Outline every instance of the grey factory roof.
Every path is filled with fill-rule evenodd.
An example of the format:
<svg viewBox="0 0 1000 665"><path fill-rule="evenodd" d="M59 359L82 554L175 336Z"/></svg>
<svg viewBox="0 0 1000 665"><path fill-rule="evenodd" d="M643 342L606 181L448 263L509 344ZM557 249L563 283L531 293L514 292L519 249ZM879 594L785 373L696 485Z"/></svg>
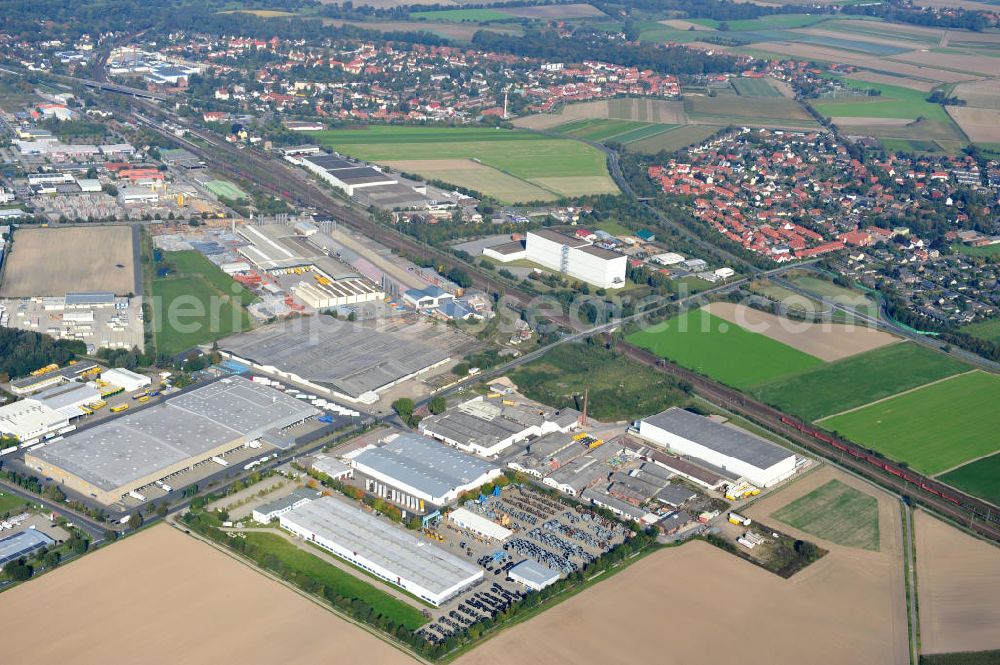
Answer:
<svg viewBox="0 0 1000 665"><path fill-rule="evenodd" d="M540 586L546 586L559 578L559 573L544 565L532 559L526 559L526 560L514 566L510 569L509 574L513 575L515 574L522 578Z"/></svg>
<svg viewBox="0 0 1000 665"><path fill-rule="evenodd" d="M674 506L679 506L696 497L698 493L680 484L669 484L659 491L656 496L657 499L667 504Z"/></svg>
<svg viewBox="0 0 1000 665"><path fill-rule="evenodd" d="M72 435L32 453L37 458L67 471L104 490L109 491L243 437L249 440L259 438L269 429L288 427L320 412L303 401L240 377L228 377L124 416L112 419Z"/></svg>
<svg viewBox="0 0 1000 665"><path fill-rule="evenodd" d="M308 503L285 514L282 518L333 542L386 569L435 593L442 593L482 572L477 566L461 559L398 527L383 521L334 497L326 497Z"/></svg>
<svg viewBox="0 0 1000 665"><path fill-rule="evenodd" d="M644 419L645 422L729 457L737 459L761 469L766 469L793 455L790 451L744 430L718 423L710 419L676 407Z"/></svg>
<svg viewBox="0 0 1000 665"><path fill-rule="evenodd" d="M295 488L289 495L261 505L256 508L254 511L267 515L290 507L303 500L314 500L317 496L317 492L306 488Z"/></svg>
<svg viewBox="0 0 1000 665"><path fill-rule="evenodd" d="M328 171L333 171L352 168L356 168L360 165L332 155L318 155L306 157L305 160Z"/></svg>
<svg viewBox="0 0 1000 665"><path fill-rule="evenodd" d="M506 418L500 412L494 418L484 418L459 407L437 415L430 416L422 420L420 424L421 429L464 445L478 445L488 448L502 440L524 431L528 426Z"/></svg>
<svg viewBox="0 0 1000 665"><path fill-rule="evenodd" d="M592 245L582 247L578 247L579 250L605 260L615 259L620 257L624 258L626 256L620 253Z"/></svg>
<svg viewBox="0 0 1000 665"><path fill-rule="evenodd" d="M394 183L363 188L354 193L355 200L364 205L374 205L384 209L417 207L426 206L429 200L426 196L418 192L408 185L400 183Z"/></svg>
<svg viewBox="0 0 1000 665"><path fill-rule="evenodd" d="M84 398L96 402L100 397L100 392L95 388L87 384L79 382L70 382L45 389L35 394L33 398L43 403L51 409L58 410L68 406L74 405Z"/></svg>
<svg viewBox="0 0 1000 665"><path fill-rule="evenodd" d="M459 487L475 481L492 469L498 468L495 464L462 452L443 443L409 432L399 435L387 444L365 450L352 459L355 464L365 466L425 493L432 497L440 497Z"/></svg>
<svg viewBox="0 0 1000 665"><path fill-rule="evenodd" d="M78 292L76 293L67 293L65 297L65 302L66 306L80 306L102 304L110 304L114 302L116 295L112 292Z"/></svg>
<svg viewBox="0 0 1000 665"><path fill-rule="evenodd" d="M97 363L90 361L80 361L75 364L66 366L57 370L42 375L25 377L11 381L10 386L15 389L28 387L34 385L43 380L53 377L58 376L66 380L71 380L75 378L83 372L99 366Z"/></svg>
<svg viewBox="0 0 1000 665"><path fill-rule="evenodd" d="M270 367L354 397L379 389L400 379L447 360L460 347L460 334L441 326L435 327L425 322L394 330L384 330L361 324L338 320L325 316L315 316L266 326L225 339L219 344L223 350L247 361Z"/></svg>
<svg viewBox="0 0 1000 665"><path fill-rule="evenodd" d="M524 251L525 247L524 242L519 240L486 247L491 251L504 255L509 255Z"/></svg>
<svg viewBox="0 0 1000 665"><path fill-rule="evenodd" d="M364 166L360 167L337 170L330 174L346 184L362 184L376 182L392 182L396 179L387 175L371 167Z"/></svg>
<svg viewBox="0 0 1000 665"><path fill-rule="evenodd" d="M25 529L25 530L0 539L0 567L45 546L54 544L55 540L43 533L34 529Z"/></svg>

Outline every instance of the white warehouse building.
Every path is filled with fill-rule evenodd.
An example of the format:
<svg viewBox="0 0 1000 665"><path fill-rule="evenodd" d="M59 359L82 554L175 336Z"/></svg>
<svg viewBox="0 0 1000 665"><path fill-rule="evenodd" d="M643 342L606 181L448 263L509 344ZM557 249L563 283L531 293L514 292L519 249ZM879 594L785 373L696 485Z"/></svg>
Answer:
<svg viewBox="0 0 1000 665"><path fill-rule="evenodd" d="M540 229L527 232L526 256L528 260L565 275L602 288L619 288L624 287L628 256L595 246L588 240L571 236L549 229Z"/></svg>
<svg viewBox="0 0 1000 665"><path fill-rule="evenodd" d="M793 453L782 447L744 430L720 423L677 407L674 407L638 422L638 433L642 438L681 454L693 457L742 477L751 483L760 487L770 486L792 475L795 470L795 457Z"/></svg>
<svg viewBox="0 0 1000 665"><path fill-rule="evenodd" d="M279 522L281 527L331 552L337 556L417 596L437 607L484 577L483 569L419 538L399 526L391 524L334 497L325 497L307 503L279 516Z"/></svg>

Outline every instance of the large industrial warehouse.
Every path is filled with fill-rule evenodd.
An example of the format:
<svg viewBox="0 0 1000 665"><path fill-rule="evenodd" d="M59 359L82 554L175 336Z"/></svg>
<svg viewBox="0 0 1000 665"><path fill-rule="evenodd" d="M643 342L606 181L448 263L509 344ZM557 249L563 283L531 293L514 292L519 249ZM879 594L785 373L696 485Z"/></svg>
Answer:
<svg viewBox="0 0 1000 665"><path fill-rule="evenodd" d="M438 607L453 596L484 577L483 569L471 562L465 561L411 534L402 528L382 521L375 517L333 497L324 497L301 506L279 517L280 526Z"/></svg>
<svg viewBox="0 0 1000 665"><path fill-rule="evenodd" d="M437 506L448 504L464 492L480 487L502 474L499 465L461 452L449 446L413 433L404 433L379 446L369 446L352 455L351 463L358 476L366 479L367 490L413 510L422 511L427 503Z"/></svg>
<svg viewBox="0 0 1000 665"><path fill-rule="evenodd" d="M712 420L677 407L672 408L639 421L638 432L640 436L651 442L668 448L675 452L693 457L719 468L741 476L758 487L767 487L790 476L795 470L795 455L788 450L744 430Z"/></svg>
<svg viewBox="0 0 1000 665"><path fill-rule="evenodd" d="M318 394L349 401L370 404L378 400L380 392L443 364L466 347L468 341L459 333L445 326L435 326L424 321L388 329L372 327L322 316L291 320L227 338L220 343L222 355L250 366L264 374L305 387Z"/></svg>
<svg viewBox="0 0 1000 665"><path fill-rule="evenodd" d="M237 449L269 432L292 426L320 413L303 401L240 377L229 377L195 389L129 415L110 420L25 455L25 463L34 470L106 505L113 504L129 493L198 464Z"/></svg>
<svg viewBox="0 0 1000 665"><path fill-rule="evenodd" d="M526 256L528 260L560 273L601 288L619 288L624 286L627 264L627 256L595 246L590 241L561 233L551 229L540 229L527 232L526 249Z"/></svg>

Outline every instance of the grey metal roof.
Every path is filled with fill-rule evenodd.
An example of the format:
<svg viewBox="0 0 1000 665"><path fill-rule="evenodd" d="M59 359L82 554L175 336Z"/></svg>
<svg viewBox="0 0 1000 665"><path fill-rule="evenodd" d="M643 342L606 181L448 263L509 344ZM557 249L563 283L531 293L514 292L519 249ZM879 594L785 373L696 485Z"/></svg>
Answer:
<svg viewBox="0 0 1000 665"><path fill-rule="evenodd" d="M420 424L421 430L455 441L463 445L477 445L488 448L502 440L524 431L526 426L503 417L502 415L492 419L483 419L458 408L449 410L441 414L424 418Z"/></svg>
<svg viewBox="0 0 1000 665"><path fill-rule="evenodd" d="M742 461L761 469L766 469L793 455L790 451L744 430L718 423L712 420L677 407L672 407L643 421L722 454Z"/></svg>
<svg viewBox="0 0 1000 665"><path fill-rule="evenodd" d="M55 543L55 540L43 533L34 529L25 529L25 530L0 539L0 567L32 552Z"/></svg>
<svg viewBox="0 0 1000 665"><path fill-rule="evenodd" d="M332 155L317 155L304 158L307 161L328 171L334 171L342 169L357 168L359 165Z"/></svg>
<svg viewBox="0 0 1000 665"><path fill-rule="evenodd" d="M109 304L114 302L115 296L114 292L78 292L74 293L67 293L65 297L65 302L66 306L83 305Z"/></svg>
<svg viewBox="0 0 1000 665"><path fill-rule="evenodd" d="M528 559L510 568L509 574L518 576L540 586L545 586L554 582L559 578L559 573L544 565L532 559Z"/></svg>
<svg viewBox="0 0 1000 665"><path fill-rule="evenodd" d="M577 248L591 245L589 241L551 229L542 228L528 232L528 236L535 235L544 239L572 247Z"/></svg>
<svg viewBox="0 0 1000 665"><path fill-rule="evenodd" d="M442 593L463 582L470 582L483 573L479 567L455 556L408 532L403 528L385 522L334 497L324 497L301 506L285 514L282 519L329 540L386 569L435 593Z"/></svg>
<svg viewBox="0 0 1000 665"><path fill-rule="evenodd" d="M659 491L656 496L657 499L672 506L679 506L696 497L698 493L680 484L669 484Z"/></svg>
<svg viewBox="0 0 1000 665"><path fill-rule="evenodd" d="M266 503L256 508L255 511L265 515L288 508L303 500L314 500L317 496L317 492L304 488L297 488L288 495L279 499Z"/></svg>
<svg viewBox="0 0 1000 665"><path fill-rule="evenodd" d="M249 440L258 438L267 430L292 425L320 412L303 401L240 377L232 376L168 399L161 403L105 422L72 435L32 453L36 457L77 476L101 489L109 491L243 437Z"/></svg>
<svg viewBox="0 0 1000 665"><path fill-rule="evenodd" d="M465 453L440 442L408 432L399 435L390 443L366 450L354 457L354 462L366 466L423 492L432 497L440 497L460 486L469 484L497 466L489 462Z"/></svg>
<svg viewBox="0 0 1000 665"><path fill-rule="evenodd" d="M406 376L418 372L447 359L467 343L460 333L424 322L389 330L335 319L327 316L314 316L266 326L228 338L220 342L221 348L243 359L262 365L270 366L353 397L377 390Z"/></svg>
<svg viewBox="0 0 1000 665"><path fill-rule="evenodd" d="M371 167L357 167L355 168L347 168L334 171L330 175L347 184L362 184L374 182L392 182L396 179L387 175Z"/></svg>
<svg viewBox="0 0 1000 665"><path fill-rule="evenodd" d="M91 386L80 382L71 382L51 387L35 394L32 398L41 402L51 409L56 410L75 404L84 399L96 401L100 398L100 392Z"/></svg>

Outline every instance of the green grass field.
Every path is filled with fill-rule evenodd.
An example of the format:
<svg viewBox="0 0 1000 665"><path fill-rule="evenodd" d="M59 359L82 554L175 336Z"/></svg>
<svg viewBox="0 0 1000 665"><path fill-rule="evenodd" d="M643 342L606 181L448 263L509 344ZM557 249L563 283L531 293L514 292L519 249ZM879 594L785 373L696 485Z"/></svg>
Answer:
<svg viewBox="0 0 1000 665"><path fill-rule="evenodd" d="M575 344L563 344L549 351L540 358L518 368L509 376L521 392L530 398L557 408L581 408L584 389L589 387L589 414L601 421L633 420L684 402L688 398L667 375L629 360L606 349Z"/></svg>
<svg viewBox="0 0 1000 665"><path fill-rule="evenodd" d="M206 188L208 188L211 192L217 196L226 198L234 201L245 200L249 199L249 195L233 183L225 180L211 180L204 183Z"/></svg>
<svg viewBox="0 0 1000 665"><path fill-rule="evenodd" d="M919 661L919 665L997 665L1000 661L1000 650L995 650L991 651L971 652L960 652L944 654L921 655Z"/></svg>
<svg viewBox="0 0 1000 665"><path fill-rule="evenodd" d="M914 119L921 116L929 120L952 124L951 119L943 107L926 101L928 94L918 90L885 84L862 81L845 78L841 81L847 86L859 90L875 89L881 92L879 96L849 98L827 101L816 101L812 104L817 111L829 117L860 117Z"/></svg>
<svg viewBox="0 0 1000 665"><path fill-rule="evenodd" d="M938 479L963 491L1000 506L1000 453L974 461L939 476Z"/></svg>
<svg viewBox="0 0 1000 665"><path fill-rule="evenodd" d="M690 95L684 101L685 111L692 120L705 124L725 125L742 123L754 126L762 126L796 128L813 128L817 126L815 121L796 100L782 97L746 97L735 95L720 95L715 97Z"/></svg>
<svg viewBox="0 0 1000 665"><path fill-rule="evenodd" d="M813 25L827 19L826 15L798 14L778 14L759 19L735 20L726 22L729 31L743 31L766 30L799 28ZM697 18L689 20L693 23L718 29L723 22L712 19Z"/></svg>
<svg viewBox="0 0 1000 665"><path fill-rule="evenodd" d="M873 316L879 312L878 304L862 291L837 285L830 281L804 272L792 272L787 275L788 280L800 287L827 299L833 300L836 304L852 308L862 314Z"/></svg>
<svg viewBox="0 0 1000 665"><path fill-rule="evenodd" d="M3 516L13 512L20 512L29 502L28 500L10 493L4 492L0 492L0 516Z"/></svg>
<svg viewBox="0 0 1000 665"><path fill-rule="evenodd" d="M929 140L918 139L886 138L879 138L879 143L887 150L898 152L921 153L941 153L941 149L936 142Z"/></svg>
<svg viewBox="0 0 1000 665"><path fill-rule="evenodd" d="M967 333L976 337L1000 344L1000 316L966 325L961 328L961 332Z"/></svg>
<svg viewBox="0 0 1000 665"><path fill-rule="evenodd" d="M810 421L861 406L946 377L966 371L969 367L945 355L908 342L901 342L827 364L799 374L756 386L751 392L755 397L782 410Z"/></svg>
<svg viewBox="0 0 1000 665"><path fill-rule="evenodd" d="M359 599L371 606L378 613L412 630L419 627L427 622L419 610L404 602L393 597L369 583L324 561L318 557L297 547L279 535L259 532L247 532L246 536L248 543L252 543L276 557L286 566L334 590L341 596Z"/></svg>
<svg viewBox="0 0 1000 665"><path fill-rule="evenodd" d="M737 388L745 389L781 377L799 373L823 365L823 361L760 334L750 332L701 310L685 313L650 328L633 333L627 337L627 341L688 368Z"/></svg>
<svg viewBox="0 0 1000 665"><path fill-rule="evenodd" d="M555 139L527 132L484 128L457 128L372 126L361 130L330 130L313 134L318 143L363 160L382 163L396 161L470 159L514 177L546 189L572 194L575 187L593 193L604 183L601 191L618 192L609 176L604 154L596 148L570 139ZM574 182L571 178L591 178L595 180ZM559 182L560 177L568 180Z"/></svg>
<svg viewBox="0 0 1000 665"><path fill-rule="evenodd" d="M995 244L978 247L958 243L951 246L953 250L960 253L971 256L976 256L995 257L1000 256L1000 244Z"/></svg>
<svg viewBox="0 0 1000 665"><path fill-rule="evenodd" d="M825 419L822 423L823 427L880 452L891 458L908 463L916 470L931 475L943 472L972 459L996 452L1000 447L996 434L1000 429L1000 376L978 371L959 376L847 413Z"/></svg>
<svg viewBox="0 0 1000 665"><path fill-rule="evenodd" d="M844 546L878 551L880 547L877 499L836 480L831 480L820 487L788 504L773 514L774 518L810 534Z"/></svg>
<svg viewBox="0 0 1000 665"><path fill-rule="evenodd" d="M514 17L509 14L493 9L452 9L448 10L418 11L409 13L412 20L425 21L472 22L484 22L502 20L510 20Z"/></svg>
<svg viewBox="0 0 1000 665"><path fill-rule="evenodd" d="M740 96L769 97L782 97L777 89L764 79L740 78L736 78L731 81L734 88Z"/></svg>
<svg viewBox="0 0 1000 665"><path fill-rule="evenodd" d="M604 119L583 119L573 121L557 127L552 131L593 141L603 141L647 126L647 123L635 121Z"/></svg>
<svg viewBox="0 0 1000 665"><path fill-rule="evenodd" d="M157 275L152 284L155 346L158 352L175 355L200 344L204 344L236 332L250 329L250 319L244 307L254 301L254 296L197 251L164 252L163 261L157 264ZM164 276L159 275L160 269L166 267L170 271Z"/></svg>

